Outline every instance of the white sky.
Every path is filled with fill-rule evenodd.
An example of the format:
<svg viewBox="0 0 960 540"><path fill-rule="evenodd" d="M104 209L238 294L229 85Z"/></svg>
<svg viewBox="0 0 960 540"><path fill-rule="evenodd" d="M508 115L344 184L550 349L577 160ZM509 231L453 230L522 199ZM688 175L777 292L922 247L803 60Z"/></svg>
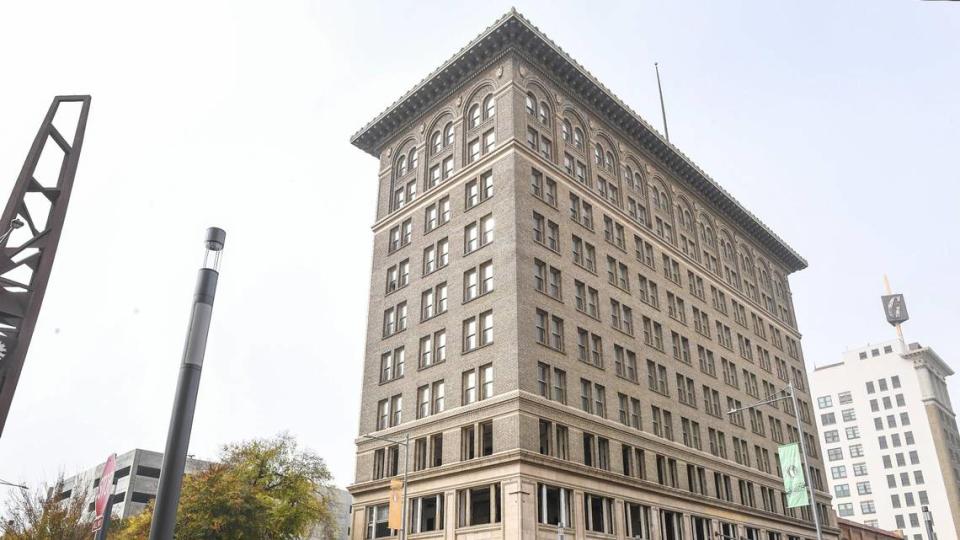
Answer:
<svg viewBox="0 0 960 540"><path fill-rule="evenodd" d="M91 93L93 105L70 210L41 316L0 447L0 478L34 484L92 466L114 451L163 448L204 228L213 224L228 230L226 250L190 452L211 458L224 443L288 430L327 459L340 486L353 480L353 441L357 428L377 161L349 145L348 137L510 8L500 0L451 7L444 3L222 2L7 2L0 5L0 194L5 200L51 98L58 93ZM946 2L627 2L618 8L587 2L517 2L517 8L652 124L661 125L652 63L660 61L672 141L808 259L811 267L791 278L807 362L833 362L846 347L893 338L878 301L885 271L912 311L906 337L934 346L950 364L957 356L959 188L960 6Z"/></svg>

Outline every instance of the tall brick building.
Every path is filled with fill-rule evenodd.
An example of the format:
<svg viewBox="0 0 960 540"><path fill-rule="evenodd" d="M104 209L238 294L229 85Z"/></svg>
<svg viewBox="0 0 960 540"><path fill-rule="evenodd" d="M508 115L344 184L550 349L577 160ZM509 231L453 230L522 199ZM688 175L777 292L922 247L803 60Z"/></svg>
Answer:
<svg viewBox="0 0 960 540"><path fill-rule="evenodd" d="M787 275L806 266L804 260L716 183L523 17L511 11L361 130L351 142L381 161L356 473L352 525L355 539L391 537L386 508L390 479L403 474L403 447L363 437L411 438L407 530L419 538L556 538L562 523L566 537L785 540L815 537L810 512L786 509L776 452L779 443L805 437L827 539L838 536L825 483ZM755 413L725 414L729 409L771 396L791 379L800 389L803 434L795 432L794 410L768 407Z"/></svg>

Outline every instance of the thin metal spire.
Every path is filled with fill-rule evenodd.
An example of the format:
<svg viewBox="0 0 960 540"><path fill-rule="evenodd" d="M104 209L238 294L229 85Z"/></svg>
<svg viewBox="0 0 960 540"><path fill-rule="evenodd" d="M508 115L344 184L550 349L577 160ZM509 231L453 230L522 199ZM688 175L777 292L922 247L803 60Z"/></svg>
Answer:
<svg viewBox="0 0 960 540"><path fill-rule="evenodd" d="M667 121L666 117L664 100L663 95L658 66L658 62L655 62L655 67L657 79L661 108L663 123L664 131L666 139L669 143L669 131L667 125Z"/></svg>

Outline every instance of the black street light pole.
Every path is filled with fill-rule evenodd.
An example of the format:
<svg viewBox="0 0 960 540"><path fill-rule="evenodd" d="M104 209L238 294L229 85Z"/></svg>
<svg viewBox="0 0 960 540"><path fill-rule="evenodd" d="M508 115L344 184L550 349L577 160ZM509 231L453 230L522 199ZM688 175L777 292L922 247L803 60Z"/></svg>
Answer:
<svg viewBox="0 0 960 540"><path fill-rule="evenodd" d="M151 525L150 540L172 540L176 521L177 510L194 415L202 367L219 273L219 266L226 233L221 229L212 227L207 230L205 244L206 250L203 264L198 274L190 323L185 345L162 464L155 509Z"/></svg>

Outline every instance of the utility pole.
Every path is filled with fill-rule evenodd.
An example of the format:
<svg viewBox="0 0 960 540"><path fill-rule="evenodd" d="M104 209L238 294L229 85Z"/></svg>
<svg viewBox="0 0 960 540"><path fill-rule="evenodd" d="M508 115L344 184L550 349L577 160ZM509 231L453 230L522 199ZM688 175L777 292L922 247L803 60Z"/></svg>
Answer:
<svg viewBox="0 0 960 540"><path fill-rule="evenodd" d="M177 510L198 393L199 385L219 273L219 266L226 234L222 229L211 227L206 232L204 261L197 278L192 311L184 349L162 465L155 508L151 525L150 540L172 540L176 521Z"/></svg>
<svg viewBox="0 0 960 540"><path fill-rule="evenodd" d="M815 494L813 486L810 480L810 468L807 459L806 446L804 442L804 434L800 416L800 411L795 394L795 390L792 380L788 385L786 391L786 395L775 397L742 407L729 410L727 414L730 415L746 410L750 410L761 406L778 402L789 398L792 404L798 432L799 445L805 481L808 492L810 509L812 514L817 536L817 540L823 540L823 538L819 516L816 505Z"/></svg>

